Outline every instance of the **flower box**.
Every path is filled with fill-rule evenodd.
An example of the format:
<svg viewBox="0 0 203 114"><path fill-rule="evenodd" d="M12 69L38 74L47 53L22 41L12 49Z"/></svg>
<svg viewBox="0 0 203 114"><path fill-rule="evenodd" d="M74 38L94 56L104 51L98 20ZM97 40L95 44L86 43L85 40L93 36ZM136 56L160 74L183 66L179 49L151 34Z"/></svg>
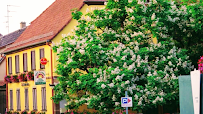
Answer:
<svg viewBox="0 0 203 114"><path fill-rule="evenodd" d="M27 78L26 73L21 73L20 75L19 73L18 79L21 81L27 81Z"/></svg>
<svg viewBox="0 0 203 114"><path fill-rule="evenodd" d="M30 71L26 73L27 79L30 80L34 80L34 72L32 71Z"/></svg>
<svg viewBox="0 0 203 114"><path fill-rule="evenodd" d="M10 83L12 83L12 80L10 75L7 75L4 77L4 81Z"/></svg>
<svg viewBox="0 0 203 114"><path fill-rule="evenodd" d="M18 76L16 75L15 75L11 76L12 83L13 82L19 82Z"/></svg>
<svg viewBox="0 0 203 114"><path fill-rule="evenodd" d="M22 114L27 114L29 113L25 110L20 113Z"/></svg>

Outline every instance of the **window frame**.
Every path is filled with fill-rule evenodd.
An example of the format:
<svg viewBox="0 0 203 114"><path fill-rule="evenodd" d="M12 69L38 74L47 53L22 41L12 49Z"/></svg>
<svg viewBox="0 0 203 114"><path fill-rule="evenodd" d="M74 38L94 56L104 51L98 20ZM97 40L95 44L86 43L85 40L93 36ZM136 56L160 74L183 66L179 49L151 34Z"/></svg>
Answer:
<svg viewBox="0 0 203 114"><path fill-rule="evenodd" d="M10 90L10 109L12 112L13 108L13 90Z"/></svg>
<svg viewBox="0 0 203 114"><path fill-rule="evenodd" d="M41 93L42 97L41 95L42 101L42 111L46 111L47 110L46 97L46 87L42 87L41 89Z"/></svg>
<svg viewBox="0 0 203 114"><path fill-rule="evenodd" d="M29 111L29 92L28 88L25 88L25 110Z"/></svg>
<svg viewBox="0 0 203 114"><path fill-rule="evenodd" d="M17 111L21 111L21 106L20 93L20 89L17 89L16 92L17 105Z"/></svg>
<svg viewBox="0 0 203 114"><path fill-rule="evenodd" d="M32 71L36 70L36 63L35 50L32 50L31 53L31 69Z"/></svg>
<svg viewBox="0 0 203 114"><path fill-rule="evenodd" d="M20 72L19 59L19 55L15 55L15 70L16 74Z"/></svg>
<svg viewBox="0 0 203 114"><path fill-rule="evenodd" d="M8 57L8 73L11 74L12 74L12 57Z"/></svg>
<svg viewBox="0 0 203 114"><path fill-rule="evenodd" d="M28 71L28 67L27 58L27 53L23 53L23 71L26 72Z"/></svg>
<svg viewBox="0 0 203 114"><path fill-rule="evenodd" d="M32 90L33 94L33 110L37 110L37 88L33 88Z"/></svg>
<svg viewBox="0 0 203 114"><path fill-rule="evenodd" d="M40 48L39 50L40 60L45 57L44 54L45 56L44 48ZM40 69L45 69L45 65L42 65L40 62Z"/></svg>

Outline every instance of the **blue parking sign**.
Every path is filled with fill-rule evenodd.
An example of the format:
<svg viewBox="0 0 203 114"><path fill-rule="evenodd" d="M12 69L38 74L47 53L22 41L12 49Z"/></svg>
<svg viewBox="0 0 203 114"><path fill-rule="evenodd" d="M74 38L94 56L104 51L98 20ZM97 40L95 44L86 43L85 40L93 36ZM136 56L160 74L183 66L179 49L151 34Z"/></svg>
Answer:
<svg viewBox="0 0 203 114"><path fill-rule="evenodd" d="M128 102L128 98L122 98L122 102L123 104L127 104Z"/></svg>
<svg viewBox="0 0 203 114"><path fill-rule="evenodd" d="M132 97L121 97L121 107L132 107Z"/></svg>

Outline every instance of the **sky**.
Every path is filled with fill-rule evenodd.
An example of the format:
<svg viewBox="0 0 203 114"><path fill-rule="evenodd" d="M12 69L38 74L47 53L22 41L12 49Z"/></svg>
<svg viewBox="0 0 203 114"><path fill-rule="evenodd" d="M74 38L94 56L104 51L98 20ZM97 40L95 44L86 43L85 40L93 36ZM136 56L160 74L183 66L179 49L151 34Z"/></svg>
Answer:
<svg viewBox="0 0 203 114"><path fill-rule="evenodd" d="M0 0L0 34L5 35L9 33L13 32L19 29L20 29L20 22L26 22L27 27L35 18L36 18L47 8L56 0ZM7 9L8 7L9 15L9 31L8 28L7 13Z"/></svg>

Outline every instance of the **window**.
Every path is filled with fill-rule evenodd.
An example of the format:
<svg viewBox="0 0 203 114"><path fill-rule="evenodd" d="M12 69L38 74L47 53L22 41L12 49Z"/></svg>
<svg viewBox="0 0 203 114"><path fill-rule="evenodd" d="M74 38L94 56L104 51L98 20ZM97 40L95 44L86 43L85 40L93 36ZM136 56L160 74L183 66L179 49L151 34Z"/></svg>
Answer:
<svg viewBox="0 0 203 114"><path fill-rule="evenodd" d="M27 53L24 53L23 56L23 71L26 72L27 70Z"/></svg>
<svg viewBox="0 0 203 114"><path fill-rule="evenodd" d="M17 111L20 111L21 109L20 96L20 89L17 89L16 91L17 103Z"/></svg>
<svg viewBox="0 0 203 114"><path fill-rule="evenodd" d="M15 58L15 67L16 73L19 73L19 55L16 55Z"/></svg>
<svg viewBox="0 0 203 114"><path fill-rule="evenodd" d="M42 93L42 110L46 110L46 87L42 87L42 91L41 89Z"/></svg>
<svg viewBox="0 0 203 114"><path fill-rule="evenodd" d="M37 92L36 88L33 88L33 110L37 110Z"/></svg>
<svg viewBox="0 0 203 114"><path fill-rule="evenodd" d="M31 51L31 70L36 70L36 66L35 57L35 51Z"/></svg>
<svg viewBox="0 0 203 114"><path fill-rule="evenodd" d="M10 110L13 110L13 90L10 90Z"/></svg>
<svg viewBox="0 0 203 114"><path fill-rule="evenodd" d="M40 49L40 59L44 58L44 49ZM40 69L45 69L45 65L41 65L40 63Z"/></svg>
<svg viewBox="0 0 203 114"><path fill-rule="evenodd" d="M12 74L12 57L8 57L8 73L11 74Z"/></svg>
<svg viewBox="0 0 203 114"><path fill-rule="evenodd" d="M25 89L25 110L29 110L29 100L28 93L28 89Z"/></svg>

